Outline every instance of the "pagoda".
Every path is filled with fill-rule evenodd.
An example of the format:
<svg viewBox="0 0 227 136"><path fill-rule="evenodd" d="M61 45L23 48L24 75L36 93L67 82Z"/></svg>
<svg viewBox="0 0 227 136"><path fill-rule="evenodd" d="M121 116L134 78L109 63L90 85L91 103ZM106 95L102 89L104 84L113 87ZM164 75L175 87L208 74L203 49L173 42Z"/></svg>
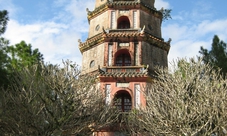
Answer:
<svg viewBox="0 0 227 136"><path fill-rule="evenodd" d="M96 73L98 80L98 84L101 91L105 97L105 101L107 105L113 105L119 108L122 112L126 112L132 109L146 106L146 101L142 92L148 83L152 82L154 70L156 66L167 67L168 63L167 57L170 47L170 41L166 42L162 39L161 28L163 16L162 10L157 10L154 6L155 0L96 0L94 11L87 10L88 15L87 16L89 24L89 32L88 37L84 43L79 40L79 48L82 54L82 74L91 74ZM113 136L118 134L114 132L101 132L96 134L98 135Z"/></svg>

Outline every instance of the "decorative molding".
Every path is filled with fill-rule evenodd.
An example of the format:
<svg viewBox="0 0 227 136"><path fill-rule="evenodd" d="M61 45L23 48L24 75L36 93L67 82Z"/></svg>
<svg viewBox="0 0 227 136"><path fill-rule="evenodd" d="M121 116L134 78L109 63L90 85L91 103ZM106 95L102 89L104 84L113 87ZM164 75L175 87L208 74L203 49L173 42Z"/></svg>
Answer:
<svg viewBox="0 0 227 136"><path fill-rule="evenodd" d="M121 47L123 47L127 46L127 47L131 44L127 43L119 43L120 48Z"/></svg>
<svg viewBox="0 0 227 136"><path fill-rule="evenodd" d="M170 47L170 41L165 42L161 37L161 39L154 36L150 34L145 32L142 35L141 32L136 31L132 32L133 31L126 32L126 31L124 32L115 32L105 33L101 33L93 37L86 40L86 42L82 43L80 40L79 44L79 48L81 52L83 52L91 48L107 41L107 39L114 38L124 38L128 39L129 38L133 38L137 37L138 41L143 41L147 42L152 45L158 47L167 51L168 54Z"/></svg>
<svg viewBox="0 0 227 136"><path fill-rule="evenodd" d="M122 14L127 14L131 11L129 10L119 10L119 13Z"/></svg>
<svg viewBox="0 0 227 136"><path fill-rule="evenodd" d="M117 88L118 87L122 87L126 88L129 87L129 83L116 83Z"/></svg>
<svg viewBox="0 0 227 136"><path fill-rule="evenodd" d="M161 12L152 7L151 7L148 5L142 2L138 1L120 1L116 2L107 2L104 4L98 7L93 11L92 12L88 12L88 17L87 17L89 21L93 18L110 9L110 8L113 9L124 7L130 9L135 9L135 8L143 10L152 14L156 17L160 18L161 19L162 19L162 15L163 16Z"/></svg>

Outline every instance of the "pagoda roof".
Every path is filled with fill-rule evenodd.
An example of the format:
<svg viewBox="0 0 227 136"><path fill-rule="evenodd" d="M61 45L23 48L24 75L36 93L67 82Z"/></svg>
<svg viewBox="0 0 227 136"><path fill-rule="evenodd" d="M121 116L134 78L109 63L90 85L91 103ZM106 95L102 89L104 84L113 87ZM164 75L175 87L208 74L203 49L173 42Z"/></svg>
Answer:
<svg viewBox="0 0 227 136"><path fill-rule="evenodd" d="M105 69L100 69L99 67L98 72L99 70L99 77L107 77L120 78L124 78L131 77L129 78L134 77L148 77L148 69L144 69L139 71L132 70L134 71L108 71ZM120 67L119 69L121 69Z"/></svg>
<svg viewBox="0 0 227 136"><path fill-rule="evenodd" d="M143 2L139 1L123 1L109 2L109 1L104 4L94 9L96 10L92 11L89 11L87 8L88 14L88 19L89 21L94 17L107 10L111 8L111 9L118 8L120 9L123 8L125 9L125 7L136 9L135 8L141 9L145 11L149 12L160 18L162 18L162 13L159 11L155 9L157 8L152 7L149 5Z"/></svg>
<svg viewBox="0 0 227 136"><path fill-rule="evenodd" d="M93 47L94 46L98 45L107 41L110 39L115 38L137 38L138 40L145 41L152 44L153 45L163 49L169 52L170 46L170 42L166 42L161 38L159 38L151 34L145 32L137 31L128 31L124 30L126 31L108 31L110 32L103 31L103 32L96 35L90 38L88 38L83 44L79 39L79 48L81 52L83 52Z"/></svg>
<svg viewBox="0 0 227 136"><path fill-rule="evenodd" d="M100 76L105 77L146 77L149 75L147 73L137 72L103 72L105 73L100 73L99 77Z"/></svg>

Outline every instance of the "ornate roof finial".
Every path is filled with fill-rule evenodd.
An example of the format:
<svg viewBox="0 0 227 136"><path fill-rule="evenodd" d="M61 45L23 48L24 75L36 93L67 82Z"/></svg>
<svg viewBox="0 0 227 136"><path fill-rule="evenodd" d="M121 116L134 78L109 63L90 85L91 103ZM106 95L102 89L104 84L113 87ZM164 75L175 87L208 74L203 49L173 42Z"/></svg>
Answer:
<svg viewBox="0 0 227 136"><path fill-rule="evenodd" d="M162 7L159 11L163 13L164 11L164 7Z"/></svg>
<svg viewBox="0 0 227 136"><path fill-rule="evenodd" d="M144 34L145 26L145 24L142 30L141 30L140 34Z"/></svg>
<svg viewBox="0 0 227 136"><path fill-rule="evenodd" d="M107 34L106 33L106 32L104 28L104 25L102 28L103 33Z"/></svg>
<svg viewBox="0 0 227 136"><path fill-rule="evenodd" d="M170 37L169 40L168 39L167 43L170 44L172 40Z"/></svg>
<svg viewBox="0 0 227 136"><path fill-rule="evenodd" d="M81 39L78 39L79 45L83 43L82 42Z"/></svg>
<svg viewBox="0 0 227 136"><path fill-rule="evenodd" d="M88 8L86 8L87 13L89 14L91 11L90 12Z"/></svg>

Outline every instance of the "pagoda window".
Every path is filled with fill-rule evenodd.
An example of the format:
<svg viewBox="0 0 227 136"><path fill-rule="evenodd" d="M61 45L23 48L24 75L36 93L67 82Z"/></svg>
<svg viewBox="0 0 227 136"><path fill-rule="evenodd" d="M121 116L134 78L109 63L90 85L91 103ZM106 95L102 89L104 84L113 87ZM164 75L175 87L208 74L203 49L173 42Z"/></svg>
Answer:
<svg viewBox="0 0 227 136"><path fill-rule="evenodd" d="M130 22L127 16L123 16L118 19L118 24L117 28L120 29L129 29L130 27Z"/></svg>
<svg viewBox="0 0 227 136"><path fill-rule="evenodd" d="M141 89L140 91L140 85L139 84L135 84L134 87L134 92L135 90L134 94L136 95L134 95L135 97L134 101L135 99L135 108L139 109L140 105L140 93Z"/></svg>
<svg viewBox="0 0 227 136"><path fill-rule="evenodd" d="M129 54L127 53L123 53L119 54L116 58L116 66L131 66L131 58Z"/></svg>
<svg viewBox="0 0 227 136"><path fill-rule="evenodd" d="M135 63L135 65L138 66L139 64L139 46L138 42L135 42L134 45L135 50L134 55L135 59L134 57Z"/></svg>
<svg viewBox="0 0 227 136"><path fill-rule="evenodd" d="M113 48L113 44L111 42L108 46L108 66L111 66L112 64L112 56Z"/></svg>
<svg viewBox="0 0 227 136"><path fill-rule="evenodd" d="M130 95L127 91L123 90L122 90L118 92L117 93L115 96L114 100L114 104L119 110L123 112L127 112L131 110L132 108L131 96Z"/></svg>
<svg viewBox="0 0 227 136"><path fill-rule="evenodd" d="M111 85L110 84L106 84L105 88L106 98L105 100L107 105L109 105L111 101L111 95L110 97L111 91Z"/></svg>
<svg viewBox="0 0 227 136"><path fill-rule="evenodd" d="M115 23L116 18L115 11L111 11L111 25L110 23L111 26L110 27L111 29L116 28Z"/></svg>
<svg viewBox="0 0 227 136"><path fill-rule="evenodd" d="M135 11L133 11L133 28L137 28L137 20L138 16L137 18L137 12Z"/></svg>
<svg viewBox="0 0 227 136"><path fill-rule="evenodd" d="M91 68L95 66L95 61L93 59L90 63L90 68Z"/></svg>

